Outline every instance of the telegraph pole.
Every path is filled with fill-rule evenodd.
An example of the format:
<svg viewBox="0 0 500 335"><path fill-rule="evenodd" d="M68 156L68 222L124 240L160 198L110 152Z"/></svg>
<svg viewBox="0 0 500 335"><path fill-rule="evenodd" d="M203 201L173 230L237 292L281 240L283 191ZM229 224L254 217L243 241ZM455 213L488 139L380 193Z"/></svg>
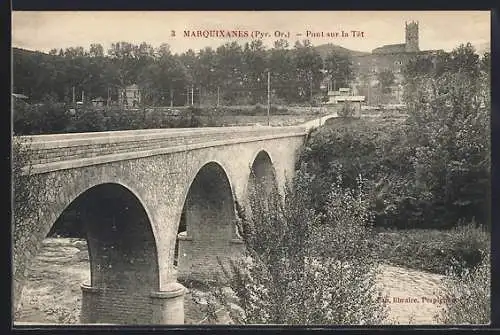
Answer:
<svg viewBox="0 0 500 335"><path fill-rule="evenodd" d="M170 106L172 109L173 105L173 89L171 89L170 92Z"/></svg>
<svg viewBox="0 0 500 335"><path fill-rule="evenodd" d="M268 101L267 112L267 121L269 127L270 125L270 109L271 105L270 84L270 75L271 75L270 71L268 71L267 84L267 97Z"/></svg>
<svg viewBox="0 0 500 335"><path fill-rule="evenodd" d="M194 103L194 85L192 85L191 88L191 104L193 107Z"/></svg>
<svg viewBox="0 0 500 335"><path fill-rule="evenodd" d="M74 85L72 88L72 95L73 105L77 104L76 103L75 87Z"/></svg>
<svg viewBox="0 0 500 335"><path fill-rule="evenodd" d="M186 102L186 105L190 106L189 105L189 87L187 87L186 90L186 100L187 98Z"/></svg>
<svg viewBox="0 0 500 335"><path fill-rule="evenodd" d="M312 90L313 86L312 75L311 73L310 82L310 99L311 105L313 100L312 97L313 99L313 88Z"/></svg>
<svg viewBox="0 0 500 335"><path fill-rule="evenodd" d="M218 85L217 90L217 106L219 106L220 98L220 88Z"/></svg>
<svg viewBox="0 0 500 335"><path fill-rule="evenodd" d="M371 85L372 84L368 83L368 104L370 107L370 95Z"/></svg>

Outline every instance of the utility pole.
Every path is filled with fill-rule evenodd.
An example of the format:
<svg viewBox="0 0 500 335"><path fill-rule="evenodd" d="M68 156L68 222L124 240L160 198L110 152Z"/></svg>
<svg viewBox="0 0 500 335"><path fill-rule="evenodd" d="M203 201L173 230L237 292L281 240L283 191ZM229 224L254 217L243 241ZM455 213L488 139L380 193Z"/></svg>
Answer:
<svg viewBox="0 0 500 335"><path fill-rule="evenodd" d="M310 102L312 105L313 98L312 100L313 94L313 89L312 91L313 85L313 81L312 74L311 72L310 79Z"/></svg>
<svg viewBox="0 0 500 335"><path fill-rule="evenodd" d="M173 105L173 90L171 87L170 94L170 106L172 109Z"/></svg>
<svg viewBox="0 0 500 335"><path fill-rule="evenodd" d="M84 90L82 90L82 104L84 101Z"/></svg>
<svg viewBox="0 0 500 335"><path fill-rule="evenodd" d="M372 84L368 83L368 105L370 105L370 97L371 85Z"/></svg>
<svg viewBox="0 0 500 335"><path fill-rule="evenodd" d="M270 111L271 103L270 80L270 75L271 75L270 71L268 71L267 84L267 96L268 100L267 113L267 122L269 127L270 125Z"/></svg>
<svg viewBox="0 0 500 335"><path fill-rule="evenodd" d="M76 103L75 87L74 85L72 88L72 95L73 105L77 104Z"/></svg>
<svg viewBox="0 0 500 335"><path fill-rule="evenodd" d="M186 102L186 105L189 106L189 87L187 87L186 90L186 100L187 98Z"/></svg>
<svg viewBox="0 0 500 335"><path fill-rule="evenodd" d="M193 107L194 103L194 85L192 85L191 88L191 104Z"/></svg>

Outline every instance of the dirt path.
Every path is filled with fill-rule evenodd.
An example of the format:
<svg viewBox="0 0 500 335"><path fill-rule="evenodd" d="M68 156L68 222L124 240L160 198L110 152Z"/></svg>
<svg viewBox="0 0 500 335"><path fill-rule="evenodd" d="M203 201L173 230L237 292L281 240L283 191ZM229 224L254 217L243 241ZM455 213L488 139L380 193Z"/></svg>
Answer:
<svg viewBox="0 0 500 335"><path fill-rule="evenodd" d="M439 304L436 298L441 286L440 285L441 275L399 267L386 265L382 265L382 273L379 278L378 283L387 296L389 308L389 316L387 324L436 324L435 317L443 306Z"/></svg>
<svg viewBox="0 0 500 335"><path fill-rule="evenodd" d="M28 274L28 279L21 302L21 309L15 320L19 322L50 323L56 323L69 324L78 323L81 305L81 294L80 283L90 281L90 270L88 260L88 255L85 242L75 239L46 239ZM439 288L440 275L398 267L382 265L382 273L378 282L383 289L389 301L389 317L386 324L435 324L434 315L439 312L440 305L433 303L432 299ZM197 307L192 301L189 292L185 300L186 323L197 323L204 317L197 311ZM404 301L413 298L412 302Z"/></svg>

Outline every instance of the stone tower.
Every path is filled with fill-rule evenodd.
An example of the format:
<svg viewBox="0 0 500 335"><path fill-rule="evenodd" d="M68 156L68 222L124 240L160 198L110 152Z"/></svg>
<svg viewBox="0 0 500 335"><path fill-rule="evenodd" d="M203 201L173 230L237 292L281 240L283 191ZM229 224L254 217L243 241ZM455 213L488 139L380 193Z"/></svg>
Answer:
<svg viewBox="0 0 500 335"><path fill-rule="evenodd" d="M418 52L419 50L419 31L418 33L419 26L418 21L416 22L413 21L409 23L405 22L406 43L405 47L405 51L408 52Z"/></svg>

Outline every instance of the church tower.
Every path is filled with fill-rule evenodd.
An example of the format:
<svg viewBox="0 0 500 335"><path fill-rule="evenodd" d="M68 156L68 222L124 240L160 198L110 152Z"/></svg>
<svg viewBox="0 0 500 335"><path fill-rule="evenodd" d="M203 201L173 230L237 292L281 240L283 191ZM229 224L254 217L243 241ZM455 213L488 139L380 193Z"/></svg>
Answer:
<svg viewBox="0 0 500 335"><path fill-rule="evenodd" d="M405 51L408 52L418 52L419 50L419 31L418 33L419 26L418 21L416 22L413 21L409 23L405 22L406 43L405 47Z"/></svg>

